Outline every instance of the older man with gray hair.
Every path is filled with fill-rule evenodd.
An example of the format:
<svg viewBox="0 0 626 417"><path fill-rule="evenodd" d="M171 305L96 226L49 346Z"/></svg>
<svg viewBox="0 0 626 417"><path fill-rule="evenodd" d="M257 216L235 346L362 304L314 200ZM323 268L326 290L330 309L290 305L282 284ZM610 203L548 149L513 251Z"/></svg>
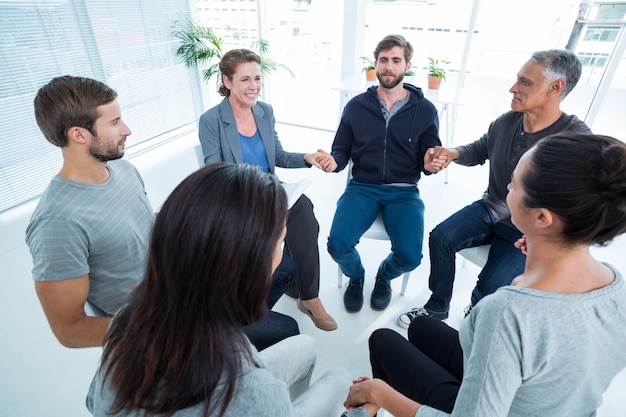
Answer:
<svg viewBox="0 0 626 417"><path fill-rule="evenodd" d="M465 310L466 315L481 298L508 284L524 270L526 256L513 244L523 236L511 222L511 215L505 201L508 183L520 157L537 142L547 136L564 131L591 132L588 126L574 115L566 115L560 108L560 103L575 86L580 78L582 69L580 61L570 50L556 50L536 51L517 73L517 79L509 91L513 94L510 110L491 123L487 132L475 142L454 148L437 147L435 156L447 159L444 168L452 161L465 166L473 166L490 161L488 186L481 199L458 211L433 229L429 236L430 264L429 288L433 292L424 307L415 308L399 316L397 322L399 326L406 328L415 317L426 316L441 320L447 319L451 300L455 273L455 254L462 249L490 244L488 259L480 274L471 296L471 303Z"/></svg>

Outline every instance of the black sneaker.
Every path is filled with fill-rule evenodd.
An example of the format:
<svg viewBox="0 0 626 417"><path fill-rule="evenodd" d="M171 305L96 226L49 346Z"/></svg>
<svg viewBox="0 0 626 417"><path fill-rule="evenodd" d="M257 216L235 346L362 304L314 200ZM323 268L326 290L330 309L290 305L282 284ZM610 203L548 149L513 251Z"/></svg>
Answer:
<svg viewBox="0 0 626 417"><path fill-rule="evenodd" d="M347 311L352 312L356 312L360 311L363 305L364 298L363 297L363 291L364 277L359 279L350 279L347 285L346 290L344 294L344 305Z"/></svg>
<svg viewBox="0 0 626 417"><path fill-rule="evenodd" d="M371 307L376 310L383 310L387 308L391 300L391 296L392 292L389 281L381 279L376 279L374 288L371 295Z"/></svg>
<svg viewBox="0 0 626 417"><path fill-rule="evenodd" d="M416 318L421 316L426 317L430 317L439 320L444 320L448 318L448 312L440 313L435 313L430 311L423 307L418 307L420 308L415 308L408 312L402 314L398 317L397 322L398 326L404 328L408 328L412 320Z"/></svg>

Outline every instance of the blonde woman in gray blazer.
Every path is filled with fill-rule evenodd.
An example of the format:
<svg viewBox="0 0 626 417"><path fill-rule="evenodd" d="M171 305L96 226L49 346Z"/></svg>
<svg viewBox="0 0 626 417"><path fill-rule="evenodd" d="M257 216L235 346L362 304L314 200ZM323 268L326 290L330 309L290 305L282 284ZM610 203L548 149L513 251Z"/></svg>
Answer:
<svg viewBox="0 0 626 417"><path fill-rule="evenodd" d="M223 101L203 114L199 121L199 136L206 164L214 162L246 163L259 166L263 171L275 174L275 167L294 168L322 167L317 161L321 156L320 152L308 153L297 153L285 151L282 146L275 130L275 120L272 108L269 104L258 101L261 85L260 58L256 53L245 49L235 49L225 53L219 64L222 80L218 91L224 97ZM306 195L302 195L290 210L285 241L284 252L295 260L299 269L295 289L288 294L298 297L297 305L300 310L311 318L318 328L328 331L335 330L337 325L334 319L326 311L319 297L320 270L318 241L319 225L314 215L312 202Z"/></svg>

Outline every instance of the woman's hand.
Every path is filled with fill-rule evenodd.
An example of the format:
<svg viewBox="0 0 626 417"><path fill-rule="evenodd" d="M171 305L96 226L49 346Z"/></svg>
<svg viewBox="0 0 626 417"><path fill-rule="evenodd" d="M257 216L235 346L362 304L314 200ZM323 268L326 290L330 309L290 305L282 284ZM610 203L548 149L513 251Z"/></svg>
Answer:
<svg viewBox="0 0 626 417"><path fill-rule="evenodd" d="M517 240L514 244L514 246L522 251L522 253L526 255L527 253L527 242L526 235L523 235L522 237Z"/></svg>
<svg viewBox="0 0 626 417"><path fill-rule="evenodd" d="M333 172L337 169L337 164L333 156L327 152L319 148L316 153L308 154L305 155L305 161L310 164L315 166L325 172ZM307 158L307 157L313 158L311 162Z"/></svg>
<svg viewBox="0 0 626 417"><path fill-rule="evenodd" d="M319 151L314 153L308 153L304 155L304 161L308 164L316 167L320 169L323 169L318 160L320 157Z"/></svg>
<svg viewBox="0 0 626 417"><path fill-rule="evenodd" d="M344 403L346 409L350 410L360 406L366 409L371 416L375 415L380 407L372 400L375 396L375 392L383 386L388 384L378 379L371 379L365 376L363 376L353 380L353 385L350 387L348 396Z"/></svg>
<svg viewBox="0 0 626 417"><path fill-rule="evenodd" d="M349 390L348 396L343 405L348 411L358 407L362 407L372 416L376 414L382 407L391 414L398 417L413 417L421 405L398 392L385 382L377 378L359 377L353 381L353 384Z"/></svg>

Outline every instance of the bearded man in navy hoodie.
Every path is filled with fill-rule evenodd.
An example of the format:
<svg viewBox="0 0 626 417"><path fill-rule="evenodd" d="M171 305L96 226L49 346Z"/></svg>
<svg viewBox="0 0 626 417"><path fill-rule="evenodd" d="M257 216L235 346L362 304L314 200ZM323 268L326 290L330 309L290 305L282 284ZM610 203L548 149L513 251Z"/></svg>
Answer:
<svg viewBox="0 0 626 417"><path fill-rule="evenodd" d="M328 241L328 251L350 281L344 294L344 304L347 311L356 312L362 308L365 271L356 247L361 237L373 223L380 211L391 242L391 253L380 263L371 297L371 307L376 310L385 310L391 299L390 280L416 268L421 263L424 228L424 207L417 185L422 172L428 174L439 171L444 164L445 158L434 158L434 146L440 146L438 113L434 105L425 98L420 88L403 82L404 73L410 69L413 47L401 35L389 35L379 42L374 52L376 72L379 84L356 96L346 104L330 153L323 153L318 162L326 172L340 172L352 160L352 178L338 201Z"/></svg>

